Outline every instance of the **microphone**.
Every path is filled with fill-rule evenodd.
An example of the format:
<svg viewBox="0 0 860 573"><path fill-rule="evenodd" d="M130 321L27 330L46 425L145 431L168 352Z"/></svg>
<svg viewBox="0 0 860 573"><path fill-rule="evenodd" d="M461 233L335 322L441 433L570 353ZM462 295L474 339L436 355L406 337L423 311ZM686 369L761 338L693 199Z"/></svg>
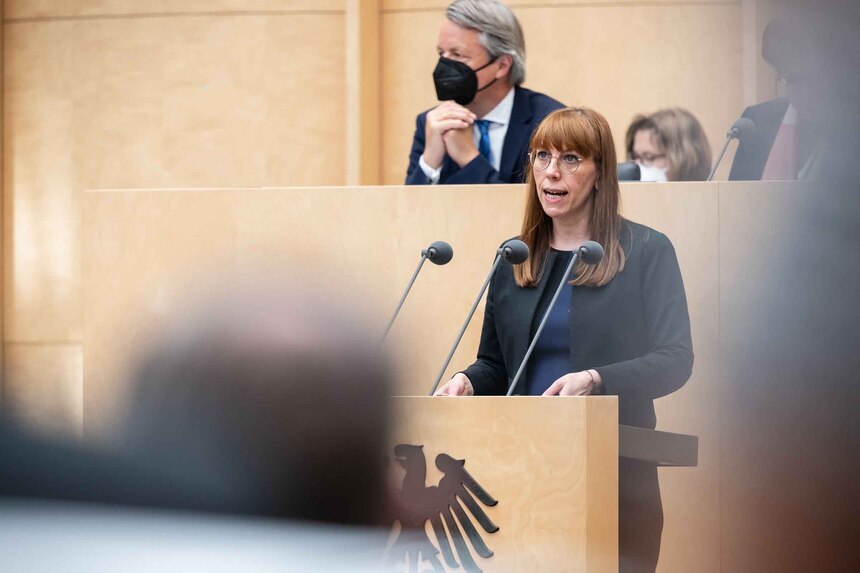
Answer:
<svg viewBox="0 0 860 573"><path fill-rule="evenodd" d="M741 117L733 123L726 135L726 140L717 160L712 169L706 181L711 181L726 151L728 146L732 139L737 139L741 141L753 134L756 129L755 123L747 117Z"/></svg>
<svg viewBox="0 0 860 573"><path fill-rule="evenodd" d="M453 257L453 249L449 243L442 241L435 241L426 249L422 250L421 255L437 265L444 265L451 261Z"/></svg>
<svg viewBox="0 0 860 573"><path fill-rule="evenodd" d="M630 161L617 164L617 179L620 181L641 181L641 173L639 165L635 162Z"/></svg>
<svg viewBox="0 0 860 573"><path fill-rule="evenodd" d="M528 246L523 242L517 239L510 239L497 249L495 259L490 271L478 294L458 335L433 385L429 395L433 396L439 385L440 381L445 373L456 350L467 328L476 309L488 286L492 276L499 264L502 258L508 261L512 264L520 264L528 259L529 253Z"/></svg>
<svg viewBox="0 0 860 573"><path fill-rule="evenodd" d="M502 257L507 260L512 264L520 264L526 261L529 255L529 248L525 243L517 239L511 239L502 245L500 249Z"/></svg>
<svg viewBox="0 0 860 573"><path fill-rule="evenodd" d="M451 261L453 257L453 249L449 243L442 241L436 241L421 251L421 257L417 266L389 322L379 343L381 345L387 336L407 297L425 261L429 259L433 263L437 265L444 265Z"/></svg>
<svg viewBox="0 0 860 573"><path fill-rule="evenodd" d="M740 139L741 140L755 132L756 127L754 122L748 118L744 117L741 117L733 123L726 137Z"/></svg>
<svg viewBox="0 0 860 573"><path fill-rule="evenodd" d="M506 395L511 396L519 380L530 357L542 332L554 306L563 288L566 284L569 276L577 260L581 260L588 265L593 265L598 263L602 260L604 253L602 246L598 243L594 241L585 241L574 253L553 296L545 313L510 386Z"/></svg>
<svg viewBox="0 0 860 573"><path fill-rule="evenodd" d="M580 246L580 247L577 251L578 256L585 264L590 265L598 264L602 259L604 255L604 249L600 244L594 241L587 241Z"/></svg>

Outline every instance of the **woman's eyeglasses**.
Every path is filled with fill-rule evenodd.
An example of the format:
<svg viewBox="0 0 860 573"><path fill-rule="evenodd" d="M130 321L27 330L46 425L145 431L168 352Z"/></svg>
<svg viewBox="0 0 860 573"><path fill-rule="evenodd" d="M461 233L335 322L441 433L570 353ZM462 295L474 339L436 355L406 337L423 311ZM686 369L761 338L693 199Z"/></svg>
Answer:
<svg viewBox="0 0 860 573"><path fill-rule="evenodd" d="M544 171L548 169L554 159L559 170L566 174L572 174L576 171L583 159L570 152L562 153L558 155L553 155L544 150L537 150L530 153L529 156L533 168L538 171Z"/></svg>
<svg viewBox="0 0 860 573"><path fill-rule="evenodd" d="M656 161L666 158L666 154L652 154L648 153L638 154L634 153L632 156L632 160L643 165L648 167L653 166Z"/></svg>

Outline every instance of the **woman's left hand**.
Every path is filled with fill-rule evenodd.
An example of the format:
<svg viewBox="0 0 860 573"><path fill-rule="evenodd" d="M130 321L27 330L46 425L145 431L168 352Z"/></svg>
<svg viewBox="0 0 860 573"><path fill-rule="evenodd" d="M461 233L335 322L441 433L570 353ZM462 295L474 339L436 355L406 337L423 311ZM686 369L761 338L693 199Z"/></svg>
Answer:
<svg viewBox="0 0 860 573"><path fill-rule="evenodd" d="M560 395L563 396L582 396L592 394L595 390L600 382L599 375L593 370L566 374L558 379L544 392L544 396Z"/></svg>

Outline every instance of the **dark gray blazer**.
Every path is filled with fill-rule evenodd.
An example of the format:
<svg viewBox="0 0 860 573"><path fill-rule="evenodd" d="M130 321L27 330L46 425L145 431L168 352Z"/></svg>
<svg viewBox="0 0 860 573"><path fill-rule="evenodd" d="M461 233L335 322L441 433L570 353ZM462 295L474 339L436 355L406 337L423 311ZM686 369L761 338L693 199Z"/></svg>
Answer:
<svg viewBox="0 0 860 573"><path fill-rule="evenodd" d="M693 356L686 296L674 248L666 236L650 228L624 220L621 235L622 245L627 256L625 269L604 287L574 287L570 323L571 338L570 371L575 372L594 368L600 373L606 394L619 395L619 423L654 429L656 421L652 400L679 389L691 375ZM464 371L471 381L477 395L504 395L524 356L533 334L545 311L563 271L545 272L535 288L522 288L515 284L512 265L503 260L493 275L488 291L483 328L476 362ZM552 269L556 253L549 252L544 267ZM523 392L526 372L521 379L515 393Z"/></svg>
<svg viewBox="0 0 860 573"><path fill-rule="evenodd" d="M756 127L753 133L741 141L734 157L729 177L729 181L754 180L760 180L770 154L772 147L789 104L788 99L784 98L769 101L746 108L741 116L752 120Z"/></svg>

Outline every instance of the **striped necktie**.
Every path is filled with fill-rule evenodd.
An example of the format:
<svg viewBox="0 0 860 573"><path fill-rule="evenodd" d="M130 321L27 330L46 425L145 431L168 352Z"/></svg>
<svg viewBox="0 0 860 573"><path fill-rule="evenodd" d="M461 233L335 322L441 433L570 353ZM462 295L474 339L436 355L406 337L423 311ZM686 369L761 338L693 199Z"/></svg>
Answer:
<svg viewBox="0 0 860 573"><path fill-rule="evenodd" d="M489 127L492 122L488 120L475 120L480 133L480 137L478 147L479 153L486 158L488 162L492 162L491 155L491 151L489 133Z"/></svg>

